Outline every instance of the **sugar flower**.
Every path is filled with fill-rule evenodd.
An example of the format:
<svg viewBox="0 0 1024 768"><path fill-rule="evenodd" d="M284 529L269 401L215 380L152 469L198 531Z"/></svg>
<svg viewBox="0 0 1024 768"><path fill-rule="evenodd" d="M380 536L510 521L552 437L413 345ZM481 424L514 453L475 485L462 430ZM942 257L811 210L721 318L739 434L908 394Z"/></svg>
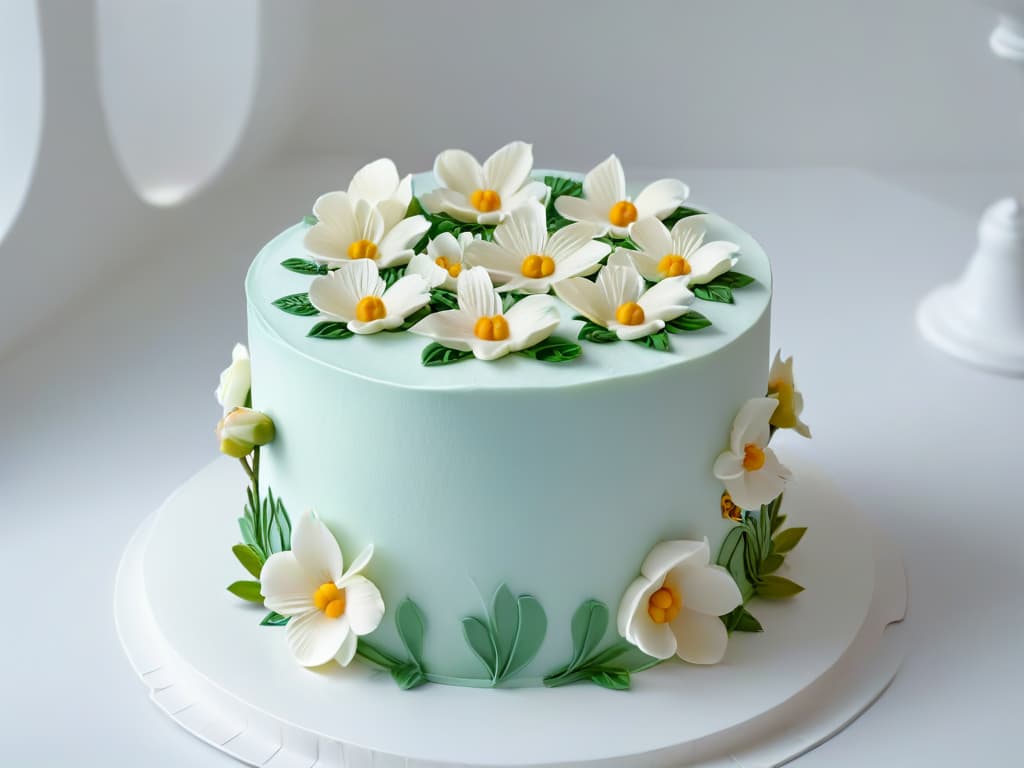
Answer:
<svg viewBox="0 0 1024 768"><path fill-rule="evenodd" d="M507 312L503 312L501 298L494 289L486 270L481 267L474 267L462 273L458 283L458 309L432 313L411 328L411 332L428 337L451 349L470 351L480 360L493 360L533 346L551 335L559 323L559 315L552 297L537 295L526 297L511 307Z"/></svg>
<svg viewBox="0 0 1024 768"><path fill-rule="evenodd" d="M286 631L288 644L296 660L304 667L318 666L333 660L346 667L356 653L358 638L373 631L379 626L386 609L379 589L361 573L372 558L373 546L368 546L345 571L340 545L327 527L311 510L299 517L291 538L292 550L275 553L265 563L260 574L261 590L267 608L290 618Z"/></svg>
<svg viewBox="0 0 1024 768"><path fill-rule="evenodd" d="M225 415L233 409L247 404L251 387L251 370L249 354L247 348L242 344L235 344L232 353L232 363L221 373L219 385L215 393L217 400L222 407Z"/></svg>
<svg viewBox="0 0 1024 768"><path fill-rule="evenodd" d="M390 230L405 217L412 199L412 183L410 174L400 178L393 160L382 158L368 164L355 173L346 191L354 203L364 199L379 211L384 221L385 229Z"/></svg>
<svg viewBox="0 0 1024 768"><path fill-rule="evenodd" d="M733 578L723 567L710 564L710 549L707 539L700 541L667 541L656 544L641 566L641 575L627 589L620 604L617 621L619 634L647 655L663 660L675 655L687 662L697 664L715 664L724 657L729 635L720 618L742 604L742 596Z"/></svg>
<svg viewBox="0 0 1024 768"><path fill-rule="evenodd" d="M426 305L430 299L428 282L421 276L413 274L403 276L388 289L375 264L371 260L362 259L342 264L339 268L314 279L309 289L309 300L326 317L346 322L349 330L357 334L371 334L400 327L408 317Z"/></svg>
<svg viewBox="0 0 1024 768"><path fill-rule="evenodd" d="M555 199L554 204L557 211L561 216L574 221L588 221L602 226L602 234L609 233L615 238L626 238L630 225L643 218L652 217L663 219L677 209L689 197L689 188L683 182L673 179L661 179L650 184L642 190L635 200L627 196L624 172L620 160L613 154L585 175L583 182L583 198L562 196Z"/></svg>
<svg viewBox="0 0 1024 768"><path fill-rule="evenodd" d="M531 181L529 177L533 163L532 145L519 141L514 141L497 150L482 165L470 154L462 150L452 149L440 153L435 160L434 175L439 186L435 190L422 194L419 199L424 209L431 213L445 213L462 222L494 225L503 221L511 211L528 200L544 200L548 192L547 186L539 181Z"/></svg>
<svg viewBox="0 0 1024 768"><path fill-rule="evenodd" d="M373 261L381 268L404 265L412 258L414 246L429 229L429 223L421 214L392 222L391 214L386 215L366 199L355 199L346 192L337 191L325 194L316 201L313 210L319 221L304 234L304 246L318 262L333 265L364 259Z"/></svg>
<svg viewBox="0 0 1024 768"><path fill-rule="evenodd" d="M406 274L418 274L425 278L432 288L437 287L453 292L457 290L458 279L464 267L464 248L474 240L472 233L462 232L457 239L448 231L429 241L426 253L415 255L409 263Z"/></svg>
<svg viewBox="0 0 1024 768"><path fill-rule="evenodd" d="M771 426L778 428L788 428L807 438L811 437L810 428L800 418L804 405L803 396L795 387L793 375L793 356L782 360L781 351L777 351L769 373L768 382L768 397L775 399L779 405L772 415L770 421Z"/></svg>
<svg viewBox="0 0 1024 768"><path fill-rule="evenodd" d="M236 407L223 416L217 426L216 433L220 442L220 449L222 453L235 458L246 457L255 447L267 444L273 440L275 435L275 426L272 420L264 413L245 407Z"/></svg>
<svg viewBox="0 0 1024 768"><path fill-rule="evenodd" d="M600 270L596 282L578 276L555 285L555 293L567 304L591 321L616 333L620 340L628 341L645 337L663 330L666 322L689 312L688 304L694 300L685 279L680 277L663 280L645 291L645 284L640 274L631 266L608 265Z"/></svg>
<svg viewBox="0 0 1024 768"><path fill-rule="evenodd" d="M608 263L632 263L647 281L656 282L666 278L685 276L691 285L704 284L732 269L738 260L735 256L739 249L736 244L726 241L715 241L705 242L706 232L703 222L704 216L692 216L678 221L670 232L660 220L650 217L638 220L630 229L630 238L638 245L639 250L618 247Z"/></svg>
<svg viewBox="0 0 1024 768"><path fill-rule="evenodd" d="M790 471L781 464L774 453L768 446L771 433L770 420L779 405L779 400L767 397L750 399L742 406L733 423L729 448L717 457L713 469L715 476L722 481L735 504L742 509L756 510L782 493L786 482L790 477Z"/></svg>
<svg viewBox="0 0 1024 768"><path fill-rule="evenodd" d="M536 201L529 201L515 210L494 230L494 241L476 240L466 246L466 261L475 266L483 266L502 292L514 290L529 293L547 293L554 284L565 279L592 272L612 248L607 244L593 239L602 233L599 226L587 223L572 224L557 231L549 237L544 206Z"/></svg>

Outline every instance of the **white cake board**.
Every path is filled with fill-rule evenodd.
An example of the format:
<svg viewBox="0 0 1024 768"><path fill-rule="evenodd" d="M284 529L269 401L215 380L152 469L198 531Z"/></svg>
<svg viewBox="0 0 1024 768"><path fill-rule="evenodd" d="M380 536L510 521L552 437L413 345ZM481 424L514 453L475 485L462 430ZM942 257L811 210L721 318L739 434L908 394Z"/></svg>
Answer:
<svg viewBox="0 0 1024 768"><path fill-rule="evenodd" d="M887 688L906 652L907 632L899 623L907 611L906 579L900 556L811 464L790 462L800 482L787 491L785 507L789 522L810 525L809 533L787 562L786 573L809 588L791 601L755 601L749 606L767 630L759 634L733 634L725 662L712 668L669 663L635 676L632 691L615 692L584 684L552 689L487 690L431 685L403 693L385 675L358 664L326 673L301 669L289 657L281 629L257 626L262 613L228 594L223 586L241 576L228 548L239 539L233 525L245 483L232 461L213 462L184 485L138 529L122 560L115 588L115 617L123 646L158 707L190 733L243 762L273 768L440 768L444 766L748 766L778 766L824 742L863 712Z"/></svg>

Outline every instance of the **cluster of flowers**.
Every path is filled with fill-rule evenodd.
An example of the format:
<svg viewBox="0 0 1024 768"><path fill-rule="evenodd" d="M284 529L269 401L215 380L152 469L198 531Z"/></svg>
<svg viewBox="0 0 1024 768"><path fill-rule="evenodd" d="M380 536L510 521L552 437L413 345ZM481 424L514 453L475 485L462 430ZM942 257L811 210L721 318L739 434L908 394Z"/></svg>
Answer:
<svg viewBox="0 0 1024 768"><path fill-rule="evenodd" d="M560 319L550 292L594 323L613 331L621 340L635 340L661 331L667 322L686 313L693 296L688 287L712 281L735 266L738 246L726 241L705 242L706 233L698 216L681 219L669 230L661 221L677 210L690 194L686 184L670 178L651 183L633 200L627 195L623 167L614 154L585 175L582 185L583 197L559 196L552 203L559 216L571 222L549 234L546 207L551 190L545 183L530 179L534 158L531 145L512 141L481 164L465 150L445 150L435 159L434 174L439 187L420 196L420 204L429 214L445 214L460 222L494 227L491 240L446 232L429 241L423 254L413 252L431 226L423 214L406 216L412 201L411 176L400 177L392 160L380 159L357 171L347 189L322 195L312 208L318 222L305 233L305 248L331 271L312 282L309 301L323 316L344 322L353 333L366 334L395 329L428 304L432 288L456 292L459 308L429 314L409 330L450 348L473 353L478 359L491 360L531 347L552 335ZM405 275L387 288L378 270L405 265ZM504 312L500 293L530 294ZM626 239L637 248L614 247L606 239Z"/></svg>

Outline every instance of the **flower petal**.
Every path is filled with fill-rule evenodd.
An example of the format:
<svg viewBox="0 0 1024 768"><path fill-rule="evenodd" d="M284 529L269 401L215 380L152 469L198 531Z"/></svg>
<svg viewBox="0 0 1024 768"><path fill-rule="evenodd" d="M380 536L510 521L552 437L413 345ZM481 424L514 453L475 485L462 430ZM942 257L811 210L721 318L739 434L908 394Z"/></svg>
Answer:
<svg viewBox="0 0 1024 768"><path fill-rule="evenodd" d="M313 212L317 218L337 239L342 241L345 248L356 238L355 203L344 191L333 191L320 196L314 203Z"/></svg>
<svg viewBox="0 0 1024 768"><path fill-rule="evenodd" d="M668 624L657 624L650 617L648 610L650 596L662 586L660 581L650 581L640 576L627 589L620 604L617 622L620 634L628 641L637 646L643 653L659 659L670 658L676 651L676 640Z"/></svg>
<svg viewBox="0 0 1024 768"><path fill-rule="evenodd" d="M345 591L346 602L345 613L355 634L361 636L374 631L379 625L385 613L385 605L380 592L375 584L362 575L346 576L343 582Z"/></svg>
<svg viewBox="0 0 1024 768"><path fill-rule="evenodd" d="M495 190L503 200L513 194L522 187L532 169L533 163L532 145L521 141L513 141L493 153L483 164L483 176L485 188Z"/></svg>
<svg viewBox="0 0 1024 768"><path fill-rule="evenodd" d="M661 179L650 184L637 196L635 203L637 210L638 218L653 216L661 219L676 210L689 196L689 187L681 181L674 179Z"/></svg>
<svg viewBox="0 0 1024 768"><path fill-rule="evenodd" d="M316 278L310 283L309 298L311 304L324 315L342 320L346 322L355 317L356 306L361 296L357 296L350 280L346 280L340 273L344 272L344 267ZM343 263L346 267L348 262Z"/></svg>
<svg viewBox="0 0 1024 768"><path fill-rule="evenodd" d="M355 632L350 631L345 637L339 650L335 655L334 659L341 667L347 667L351 662L356 654L358 646L358 638Z"/></svg>
<svg viewBox="0 0 1024 768"><path fill-rule="evenodd" d="M285 616L295 616L306 612L314 608L313 595L322 583L299 563L292 551L274 553L264 564L260 573L261 592L266 608Z"/></svg>
<svg viewBox="0 0 1024 768"><path fill-rule="evenodd" d="M656 264L664 256L674 253L673 240L669 231L659 219L651 215L637 220L630 228L630 237L650 258L654 259Z"/></svg>
<svg viewBox="0 0 1024 768"><path fill-rule="evenodd" d="M406 271L406 275L418 275L424 278L431 288L437 287L443 284L448 276L447 271L434 262L434 257L425 253L421 253L413 256L408 265Z"/></svg>
<svg viewBox="0 0 1024 768"><path fill-rule="evenodd" d="M588 221L602 226L602 236L607 230L608 224L606 211L600 211L588 200L570 196L561 196L555 199L554 207L561 217L574 221Z"/></svg>
<svg viewBox="0 0 1024 768"><path fill-rule="evenodd" d="M353 240L322 222L312 226L305 234L303 240L303 247L319 261L324 262L337 262L348 259L348 248Z"/></svg>
<svg viewBox="0 0 1024 768"><path fill-rule="evenodd" d="M381 158L364 166L355 173L348 187L348 195L353 198L364 199L375 205L393 196L399 186L399 177L397 169L393 161L387 158Z"/></svg>
<svg viewBox="0 0 1024 768"><path fill-rule="evenodd" d="M744 474L745 470L743 466L743 457L726 450L718 456L715 461L713 467L713 473L716 478L720 480L728 480L739 477Z"/></svg>
<svg viewBox="0 0 1024 768"><path fill-rule="evenodd" d="M608 329L616 333L620 340L625 341L631 341L643 338L656 333L664 329L665 325L664 321L654 318L637 325L625 325L615 321L609 322Z"/></svg>
<svg viewBox="0 0 1024 768"><path fill-rule="evenodd" d="M655 545L644 561L641 567L641 572L645 578L660 584L668 572L684 564L690 565L703 566L708 564L710 560L710 549L707 540L671 540L660 542Z"/></svg>
<svg viewBox="0 0 1024 768"><path fill-rule="evenodd" d="M690 610L684 606L676 618L669 624L677 642L677 655L686 662L696 664L716 664L723 658L728 644L728 632L720 618Z"/></svg>
<svg viewBox="0 0 1024 768"><path fill-rule="evenodd" d="M727 272L734 266L737 260L733 255L738 251L738 247L733 243L725 241L715 241L703 244L690 258L692 272L689 276L690 284L701 284L706 283Z"/></svg>
<svg viewBox="0 0 1024 768"><path fill-rule="evenodd" d="M431 338L451 348L470 352L472 343L475 338L474 327L476 319L467 312L460 310L446 310L428 315L410 329L411 333Z"/></svg>
<svg viewBox="0 0 1024 768"><path fill-rule="evenodd" d="M537 200L530 200L511 213L494 231L494 242L509 251L518 255L522 258L532 254L547 254L548 237L544 207Z"/></svg>
<svg viewBox="0 0 1024 768"><path fill-rule="evenodd" d="M379 246L381 239L384 234L384 225L383 218L376 207L365 200L356 200L354 206L354 213L356 230L354 240L367 240Z"/></svg>
<svg viewBox="0 0 1024 768"><path fill-rule="evenodd" d="M458 299L459 307L470 315L475 323L476 319L486 316L490 317L501 313L502 308L501 299L494 290L491 280L486 270L482 267L474 267L460 275L458 290Z"/></svg>
<svg viewBox="0 0 1024 768"><path fill-rule="evenodd" d="M605 266L599 273L596 282L597 286L603 292L605 303L612 311L613 316L618 307L624 303L637 301L643 292L644 284L642 276L634 268Z"/></svg>
<svg viewBox="0 0 1024 768"><path fill-rule="evenodd" d="M511 211L531 200L538 200L542 205L546 203L550 189L542 181L529 181L513 194L507 197L502 196L502 207L507 211Z"/></svg>
<svg viewBox="0 0 1024 768"><path fill-rule="evenodd" d="M559 298L569 306L595 323L604 326L614 317L615 307L611 307L607 302L605 294L594 282L585 278L577 277L555 283L554 289Z"/></svg>
<svg viewBox="0 0 1024 768"><path fill-rule="evenodd" d="M419 197L420 202L425 210L430 213L446 213L462 223L475 223L479 213L469 202L466 196L458 192L443 188L439 188L423 194Z"/></svg>
<svg viewBox="0 0 1024 768"><path fill-rule="evenodd" d="M644 310L645 316L649 319L669 320L684 314L688 311L687 305L691 303L694 297L688 287L688 280L684 277L665 278L654 285L638 298L637 302Z"/></svg>
<svg viewBox="0 0 1024 768"><path fill-rule="evenodd" d="M475 240L466 247L464 256L465 264L482 267L491 275L493 282L502 283L522 277L521 270L522 261L524 257L501 246L496 243L483 240Z"/></svg>
<svg viewBox="0 0 1024 768"><path fill-rule="evenodd" d="M425 278L416 274L406 274L386 290L382 298L387 314L387 319L396 321L395 327L400 326L405 320L409 316L426 306L430 299L430 288Z"/></svg>
<svg viewBox="0 0 1024 768"><path fill-rule="evenodd" d="M716 565L708 565L701 568L684 565L673 570L668 578L679 588L685 608L716 617L725 615L742 603L742 596L735 581L726 569Z"/></svg>
<svg viewBox="0 0 1024 768"><path fill-rule="evenodd" d="M434 175L442 186L459 193L468 199L474 190L485 188L484 173L478 161L470 153L456 149L449 149L440 153L435 160L434 169Z"/></svg>
<svg viewBox="0 0 1024 768"><path fill-rule="evenodd" d="M292 551L299 564L316 580L321 584L329 582L333 583L343 574L343 557L336 539L327 527L315 514L312 510L308 510L299 517L292 534Z"/></svg>
<svg viewBox="0 0 1024 768"><path fill-rule="evenodd" d="M528 348L549 337L557 327L561 320L553 298L546 295L533 295L520 300L504 314L509 326L509 340L514 351Z"/></svg>
<svg viewBox="0 0 1024 768"><path fill-rule="evenodd" d="M286 628L286 636L293 655L302 666L311 667L319 666L332 660L342 647L351 631L348 619L343 615L337 619L331 619L322 612L316 609L292 618Z"/></svg>
<svg viewBox="0 0 1024 768"><path fill-rule="evenodd" d="M594 240L587 240L573 254L563 256L560 260L556 260L556 269L548 281L553 282L581 275L592 274L601 261L611 250L611 246L607 243ZM569 226L581 226L575 224Z"/></svg>
<svg viewBox="0 0 1024 768"><path fill-rule="evenodd" d="M405 258L405 264L412 255L411 249L423 236L430 229L430 224L424 216L417 215L402 220L383 236L378 245L378 262L384 267L400 265L400 254L409 254Z"/></svg>
<svg viewBox="0 0 1024 768"><path fill-rule="evenodd" d="M608 213L614 204L624 199L626 195L624 172L620 160L613 154L585 175L583 182L584 195L603 220L607 222Z"/></svg>
<svg viewBox="0 0 1024 768"><path fill-rule="evenodd" d="M409 207L409 203L400 201L395 199L388 199L376 204L377 209L381 216L384 227L384 231L389 231L401 221L405 217Z"/></svg>
<svg viewBox="0 0 1024 768"><path fill-rule="evenodd" d="M748 444L754 444L760 447L767 445L770 435L770 418L778 406L778 401L771 398L764 397L749 399L743 404L734 421L731 436L731 446L732 452L738 455L744 455L744 447Z"/></svg>
<svg viewBox="0 0 1024 768"><path fill-rule="evenodd" d="M486 361L498 359L505 356L513 351L509 340L495 341L482 340L474 336L469 344L471 350L477 359Z"/></svg>

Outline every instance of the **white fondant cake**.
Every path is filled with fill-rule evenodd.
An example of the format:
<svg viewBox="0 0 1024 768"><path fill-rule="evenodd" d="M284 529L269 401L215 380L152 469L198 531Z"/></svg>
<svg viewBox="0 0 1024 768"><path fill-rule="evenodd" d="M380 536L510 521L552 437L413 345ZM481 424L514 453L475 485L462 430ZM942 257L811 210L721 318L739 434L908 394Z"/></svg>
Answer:
<svg viewBox="0 0 1024 768"><path fill-rule="evenodd" d="M664 179L629 197L614 156L586 176L534 170L528 145L512 144L480 167L464 153L442 152L434 171L401 183L388 160L366 166L346 192L321 197L311 219L285 230L258 254L246 279L251 365L240 350L221 387L223 450L242 459L263 501L250 499L239 558L260 581L231 591L272 608L267 624L282 624L299 663L349 662L355 654L390 671L406 688L427 681L477 686L558 684L588 679L610 688L628 687L629 673L669 656L711 664L724 654L726 633L760 628L740 604L752 594L787 597L800 588L773 573L803 531L772 540L781 523L780 492L787 473L766 445L778 426L807 431L798 416L803 404L781 359L769 374L770 268L765 254L750 236L723 218L682 207L686 185ZM275 510L279 501L292 513L290 525Z"/></svg>

